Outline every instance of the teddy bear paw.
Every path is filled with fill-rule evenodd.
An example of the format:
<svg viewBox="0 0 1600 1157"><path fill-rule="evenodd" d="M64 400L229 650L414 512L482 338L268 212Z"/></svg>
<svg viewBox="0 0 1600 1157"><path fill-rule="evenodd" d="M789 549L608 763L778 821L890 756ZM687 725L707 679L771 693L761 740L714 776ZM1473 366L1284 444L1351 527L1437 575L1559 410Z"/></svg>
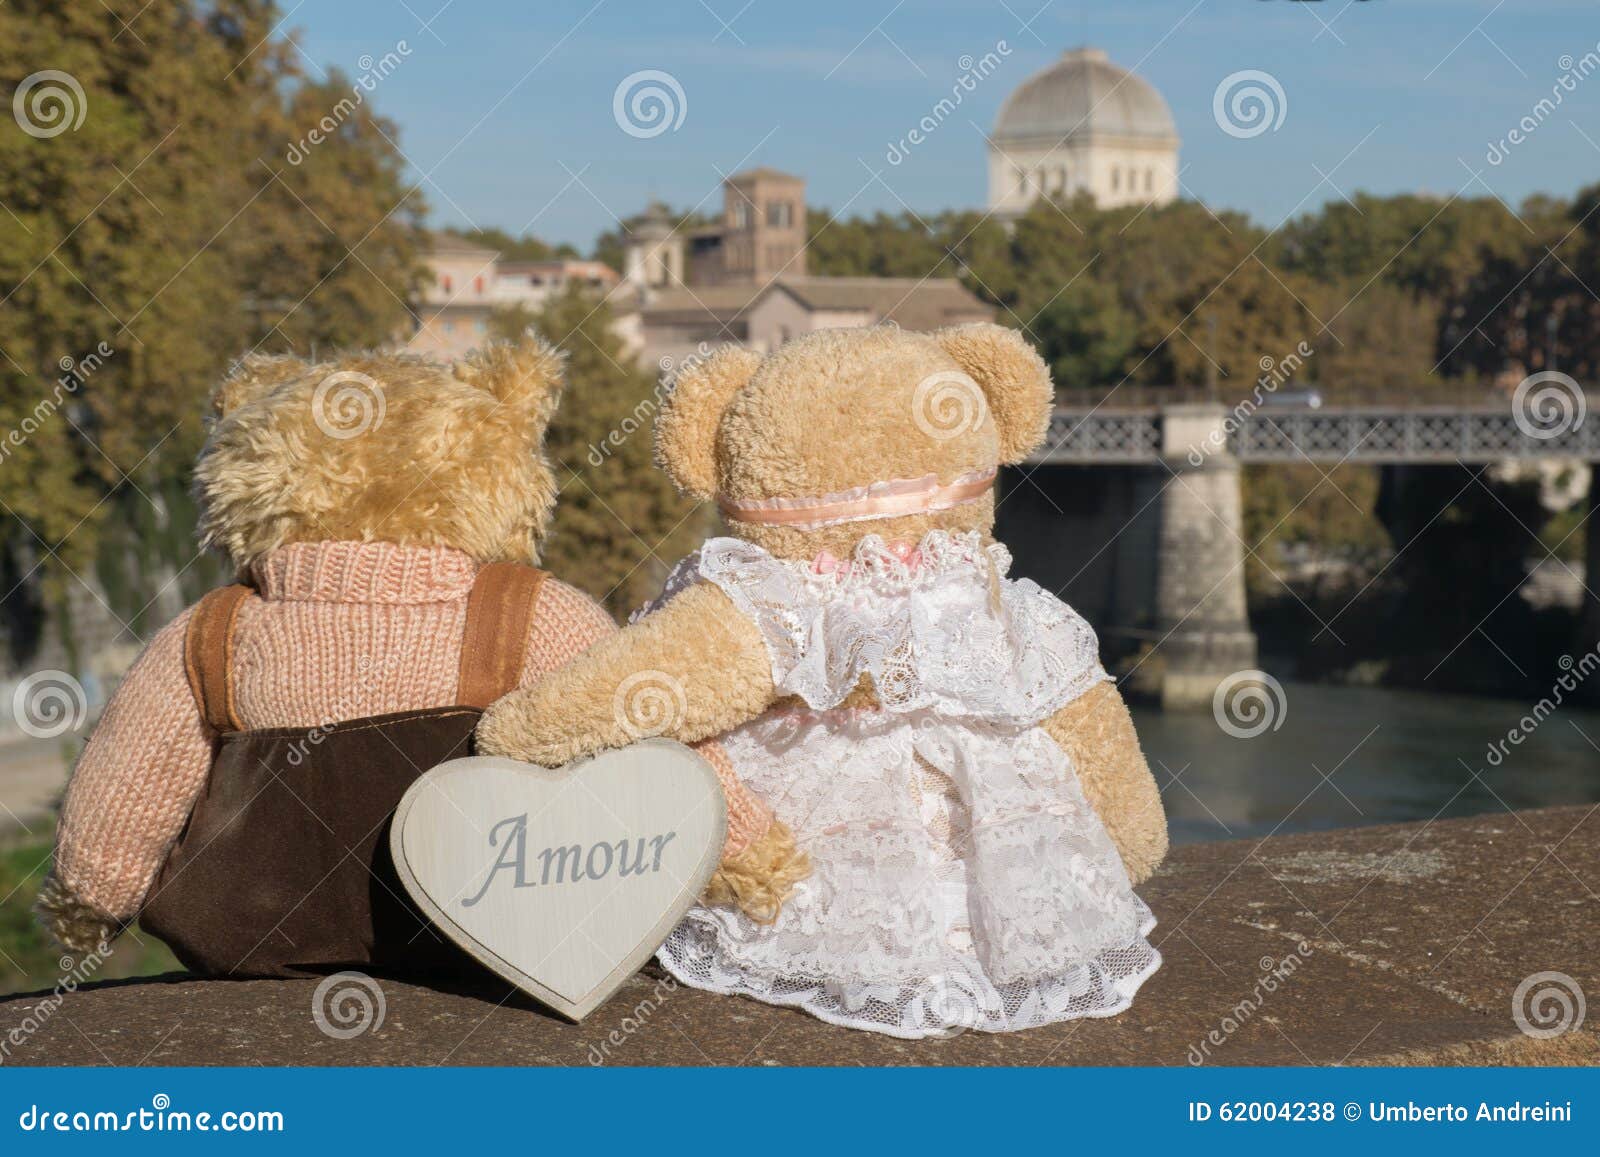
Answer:
<svg viewBox="0 0 1600 1157"><path fill-rule="evenodd" d="M501 756L549 768L558 768L586 753L563 734L559 721L546 725L538 714L530 711L514 693L492 705L484 714L476 728L474 750L479 755Z"/></svg>
<svg viewBox="0 0 1600 1157"><path fill-rule="evenodd" d="M42 926L62 948L80 955L101 951L115 939L121 930L120 922L97 908L84 902L52 873L44 880L34 906L34 911Z"/></svg>
<svg viewBox="0 0 1600 1157"><path fill-rule="evenodd" d="M799 882L811 874L810 858L797 848L791 830L775 818L764 835L738 853L724 859L708 885L702 899L710 906L736 906L757 923L770 924L776 920L784 903Z"/></svg>

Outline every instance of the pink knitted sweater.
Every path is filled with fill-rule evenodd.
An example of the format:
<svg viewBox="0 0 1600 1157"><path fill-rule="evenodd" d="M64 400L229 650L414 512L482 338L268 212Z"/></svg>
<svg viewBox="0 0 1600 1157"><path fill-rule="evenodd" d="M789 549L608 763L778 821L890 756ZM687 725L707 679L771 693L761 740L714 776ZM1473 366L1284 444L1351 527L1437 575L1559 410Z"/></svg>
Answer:
<svg viewBox="0 0 1600 1157"><path fill-rule="evenodd" d="M261 597L243 603L235 626L232 674L236 709L245 728L317 727L348 719L454 704L468 597L479 565L462 551L381 543L331 542L285 546L254 564L250 577ZM184 672L184 642L189 610L157 633L114 694L73 773L62 811L55 862L56 876L82 900L121 922L134 918L204 784L212 761L214 734L203 719ZM523 686L536 682L617 627L590 597L550 577L542 585L530 623L522 675ZM729 801L727 856L765 833L771 814L737 782L722 748L711 742L699 748L716 768Z"/></svg>

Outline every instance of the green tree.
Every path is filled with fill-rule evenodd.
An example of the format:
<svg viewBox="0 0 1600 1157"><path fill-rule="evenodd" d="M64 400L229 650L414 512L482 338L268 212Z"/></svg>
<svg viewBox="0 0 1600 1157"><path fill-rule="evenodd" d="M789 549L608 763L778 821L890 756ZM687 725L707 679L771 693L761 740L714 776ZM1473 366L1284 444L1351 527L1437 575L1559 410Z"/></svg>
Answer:
<svg viewBox="0 0 1600 1157"><path fill-rule="evenodd" d="M545 446L558 475L560 498L543 565L594 596L620 618L658 593L672 565L697 546L715 527L715 509L683 499L653 462L653 423L665 391L621 348L610 309L593 295L576 288L551 299L538 314L517 307L497 313L490 327L494 336L507 339L531 327L567 355L567 388Z"/></svg>
<svg viewBox="0 0 1600 1157"><path fill-rule="evenodd" d="M948 266L948 255L931 225L908 212L896 216L880 213L869 219L834 220L826 209L814 209L808 212L807 273L820 276L906 277L953 276L956 270Z"/></svg>
<svg viewBox="0 0 1600 1157"><path fill-rule="evenodd" d="M5 570L25 576L24 602L55 602L71 577L120 570L123 615L145 607L161 586L194 588L209 577L194 559L185 495L188 468L202 437L203 396L231 359L247 351L384 342L404 329L407 297L420 271L419 201L408 195L392 131L342 77L306 83L295 50L276 31L281 13L270 0L180 0L152 9L133 0L17 0L0 8L0 73L13 83L2 95L21 110L0 138L0 442L3 477L0 538ZM327 138L292 162L288 150L316 128Z"/></svg>
<svg viewBox="0 0 1600 1157"><path fill-rule="evenodd" d="M1138 339L1138 320L1118 302L1114 288L1099 282L1085 281L1070 285L1034 318L1030 328L1050 360L1052 374L1058 389L1100 388L1115 386L1128 371Z"/></svg>

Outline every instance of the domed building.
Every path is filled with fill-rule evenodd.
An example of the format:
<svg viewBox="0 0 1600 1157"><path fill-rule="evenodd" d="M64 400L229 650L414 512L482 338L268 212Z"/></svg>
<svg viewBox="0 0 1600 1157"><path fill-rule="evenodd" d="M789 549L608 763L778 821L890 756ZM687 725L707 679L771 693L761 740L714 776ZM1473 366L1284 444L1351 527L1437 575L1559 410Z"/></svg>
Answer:
<svg viewBox="0 0 1600 1157"><path fill-rule="evenodd" d="M1056 63L1025 80L1002 104L991 139L989 165L989 208L1000 217L1019 215L1042 196L1064 200L1088 191L1100 207L1168 203L1176 198L1179 138L1167 103L1150 83L1111 62L1102 50L1087 47L1066 52Z"/></svg>

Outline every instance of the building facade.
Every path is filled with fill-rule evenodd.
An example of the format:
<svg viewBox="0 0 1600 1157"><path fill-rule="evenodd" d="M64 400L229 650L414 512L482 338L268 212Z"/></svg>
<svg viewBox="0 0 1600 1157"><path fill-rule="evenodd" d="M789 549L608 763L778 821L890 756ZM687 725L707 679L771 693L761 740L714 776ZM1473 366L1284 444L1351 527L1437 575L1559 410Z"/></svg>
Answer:
<svg viewBox="0 0 1600 1157"><path fill-rule="evenodd" d="M625 279L637 305L634 333L643 359L668 367L721 344L738 343L765 353L792 338L815 330L892 322L919 331L992 318L993 310L952 278L817 277L807 275L805 182L802 178L765 167L733 175L723 182L723 210L714 225L678 229L665 206L653 205L628 227L624 261Z"/></svg>
<svg viewBox="0 0 1600 1157"><path fill-rule="evenodd" d="M1020 215L1041 197L1064 201L1086 192L1102 207L1169 203L1178 197L1178 137L1170 110L1159 92L1142 78L1110 62L1103 50L1082 48L1065 53L1057 62L1024 81L1001 106L989 148L989 209L1002 218Z"/></svg>
<svg viewBox="0 0 1600 1157"><path fill-rule="evenodd" d="M448 234L433 235L428 259L429 277L414 306L415 329L406 345L412 352L448 361L462 356L491 338L491 318L496 311L517 307L537 312L549 298L575 287L604 296L616 290L623 279L605 263L579 260L507 261L496 251Z"/></svg>

